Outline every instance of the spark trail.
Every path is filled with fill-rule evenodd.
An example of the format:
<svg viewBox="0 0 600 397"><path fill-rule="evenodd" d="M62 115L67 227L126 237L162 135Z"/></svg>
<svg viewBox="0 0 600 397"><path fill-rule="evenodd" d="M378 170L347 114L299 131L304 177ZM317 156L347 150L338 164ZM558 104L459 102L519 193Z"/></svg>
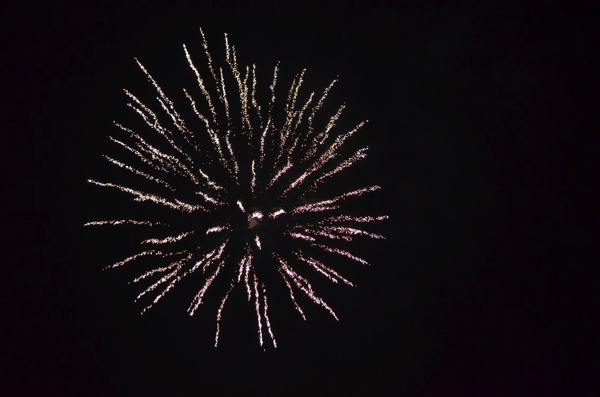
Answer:
<svg viewBox="0 0 600 397"><path fill-rule="evenodd" d="M225 34L226 68L214 65L204 33L200 29L208 73L202 72L194 63L192 54L184 44L184 54L197 83L195 90L183 89L186 105L179 110L139 60L135 60L155 91L161 114L156 113L128 90L124 90L131 108L140 116L138 128L131 128L115 122L122 135L109 138L123 151L123 160L105 156L109 163L131 173L128 182L121 184L90 179L92 185L114 189L133 197L133 201L153 203L156 208L150 214L165 213L164 219L119 219L88 222L85 226L130 225L157 231L140 242L144 249L108 267L130 266L133 262L153 261L152 267L132 281L141 283L154 279L138 296L137 300L156 290L155 298L143 309L142 314L155 304L181 280L195 277L202 281L187 311L191 316L198 309L213 283L224 287L216 318L215 347L218 343L224 308L238 289L252 305L256 315L258 337L261 345L267 340L277 347L269 311L267 292L277 280L284 285L295 308L305 321L307 317L294 293L299 291L338 319L334 311L315 291L308 278L319 274L334 283L354 284L324 262L325 257L337 256L335 263L349 260L366 266L368 261L351 253L342 244L360 238L383 239L381 235L363 229L360 225L383 220L388 216L355 216L344 213L344 204L364 194L378 190L379 186L373 185L334 194L323 188L336 175L367 156L367 147L348 155L340 151L345 142L367 122L362 122L350 131L335 134L335 126L346 105L341 106L320 129L315 124L326 98L337 78L319 95L312 92L305 101L299 99L306 70L296 75L284 101L282 113L278 113L276 94L279 63L274 69L265 106L260 105L256 65L240 67L235 50Z"/></svg>

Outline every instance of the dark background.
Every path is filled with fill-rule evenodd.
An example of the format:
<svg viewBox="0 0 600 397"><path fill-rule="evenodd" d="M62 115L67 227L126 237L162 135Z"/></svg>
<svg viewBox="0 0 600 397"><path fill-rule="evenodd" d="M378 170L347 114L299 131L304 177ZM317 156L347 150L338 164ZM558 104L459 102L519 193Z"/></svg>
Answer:
<svg viewBox="0 0 600 397"><path fill-rule="evenodd" d="M579 204L589 193L590 161L599 152L584 132L592 101L580 101L592 92L591 75L578 68L592 58L590 10L584 7L461 4L453 2L346 2L338 5L293 3L253 5L249 2L108 2L96 3L59 1L40 5L4 7L4 102L8 115L3 124L5 231L3 291L6 395L141 396L192 395L362 395L366 396L509 395L574 395L593 387L579 361L593 349L591 316L580 302L591 302L593 278L584 278L579 270L598 261L589 254L597 211L585 212ZM307 323L292 312L278 337L279 349L260 350L252 323L225 315L219 349L213 348L214 306L204 305L194 318L186 316L184 300L166 299L145 316L138 316L142 306L132 302L140 287L127 284L126 273L100 271L119 256L123 246L106 231L82 227L115 198L88 185L85 179L100 176L112 120L124 113L126 100L121 88L147 93L147 83L132 59L138 56L164 88L194 87L181 46L185 42L201 61L199 26L205 30L216 62L222 62L222 34L227 31L242 64L255 62L264 72L281 60L281 86L288 85L295 72L308 68L304 87L319 90L339 74L341 80L329 101L330 111L346 101L348 123L370 119L360 139L370 146L370 157L356 172L384 188L363 202L372 212L391 215L384 227L387 240L369 247L372 267L351 270L359 287L327 286L324 292L342 319L338 324L316 306L306 303Z"/></svg>

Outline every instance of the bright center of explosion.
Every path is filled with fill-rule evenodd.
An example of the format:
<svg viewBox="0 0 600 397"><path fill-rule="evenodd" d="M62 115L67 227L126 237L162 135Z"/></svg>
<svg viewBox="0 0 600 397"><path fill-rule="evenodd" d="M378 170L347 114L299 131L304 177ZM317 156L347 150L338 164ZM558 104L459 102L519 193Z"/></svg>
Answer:
<svg viewBox="0 0 600 397"><path fill-rule="evenodd" d="M248 229L251 229L258 225L263 216L261 212L255 211L255 212L251 214L248 218Z"/></svg>

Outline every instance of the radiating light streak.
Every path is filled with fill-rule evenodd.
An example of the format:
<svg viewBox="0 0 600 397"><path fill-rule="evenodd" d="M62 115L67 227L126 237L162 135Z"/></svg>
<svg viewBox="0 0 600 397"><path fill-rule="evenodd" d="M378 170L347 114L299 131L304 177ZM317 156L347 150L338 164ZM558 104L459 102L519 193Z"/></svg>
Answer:
<svg viewBox="0 0 600 397"><path fill-rule="evenodd" d="M169 236L165 238L161 239L154 238L145 240L140 243L143 244L163 244L176 242L181 240L187 236L193 234L194 232L192 231L188 231L190 232L185 232L180 234L176 236Z"/></svg>
<svg viewBox="0 0 600 397"><path fill-rule="evenodd" d="M173 209L184 211L189 213L205 208L199 205L192 205L182 202L177 199L173 202L162 197L152 194L139 191L122 186L110 183L103 183L92 180L88 180L88 182L101 186L108 187L113 187L125 192L132 194L136 196L135 201L150 201L164 205Z"/></svg>
<svg viewBox="0 0 600 397"><path fill-rule="evenodd" d="M216 321L217 327L215 338L215 345L213 346L217 347L219 338L220 326L221 315L226 301L228 297L234 286L232 283L229 289L223 298L219 307Z"/></svg>
<svg viewBox="0 0 600 397"><path fill-rule="evenodd" d="M260 251L262 249L260 240L258 235L255 236L255 241L256 245Z"/></svg>
<svg viewBox="0 0 600 397"><path fill-rule="evenodd" d="M236 203L237 204L239 209L243 212L245 212L244 206L243 206L242 202L238 200Z"/></svg>
<svg viewBox="0 0 600 397"><path fill-rule="evenodd" d="M100 221L88 222L84 224L84 226L101 225L117 225L128 224L137 225L158 226L156 225L168 226L167 224L160 222L143 221L129 220L108 220L104 221Z"/></svg>
<svg viewBox="0 0 600 397"><path fill-rule="evenodd" d="M293 281L297 287L301 290L312 300L316 303L325 308L335 319L339 321L338 317L328 304L314 293L312 286L305 278L299 275L295 272L288 266L286 261L279 257L277 257L280 263L280 269L284 272L285 276L289 277Z"/></svg>
<svg viewBox="0 0 600 397"><path fill-rule="evenodd" d="M266 325L273 344L275 348L277 347L277 343L273 333L269 317L268 316L268 303L267 298L266 289L264 284L262 284L263 294L263 316L265 320Z"/></svg>
<svg viewBox="0 0 600 397"><path fill-rule="evenodd" d="M260 311L259 294L258 285L258 281L255 273L253 273L255 298L255 308L257 316L258 324L258 331L260 346L261 344L262 347L263 343L262 324Z"/></svg>
<svg viewBox="0 0 600 397"><path fill-rule="evenodd" d="M206 233L207 234L219 232L226 230L228 230L228 226L214 226L216 227L212 227L207 230Z"/></svg>
<svg viewBox="0 0 600 397"><path fill-rule="evenodd" d="M286 213L286 211L282 209L280 209L274 212L269 214L269 218L270 217L274 219L281 215Z"/></svg>

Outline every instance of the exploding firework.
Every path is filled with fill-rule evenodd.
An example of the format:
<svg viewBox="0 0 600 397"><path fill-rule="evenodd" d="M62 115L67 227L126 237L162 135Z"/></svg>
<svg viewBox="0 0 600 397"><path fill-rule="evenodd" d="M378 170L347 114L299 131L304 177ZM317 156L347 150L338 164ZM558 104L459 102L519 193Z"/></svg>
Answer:
<svg viewBox="0 0 600 397"><path fill-rule="evenodd" d="M267 333L273 345L277 346L268 312L267 286L278 280L288 292L292 303L302 318L307 319L294 294L300 291L326 310L337 320L335 312L314 290L307 277L317 272L334 283L354 284L324 262L323 257L336 256L365 265L366 261L341 248L341 244L359 236L381 240L383 236L363 230L359 225L384 219L388 216L364 216L344 213L344 203L380 187L375 185L335 194L321 188L327 180L366 156L367 147L345 156L338 150L365 122L344 133L336 134L332 131L343 110L343 105L319 129L314 125L324 101L337 79L329 85L317 100L314 92L300 105L298 98L305 71L296 75L288 92L281 118L276 117L275 102L278 65L274 69L267 106L259 106L256 67L239 67L234 48L225 37L227 72L213 64L204 34L201 30L209 80L204 80L184 44L184 53L197 81L196 95L183 89L192 121L187 122L148 71L136 58L137 63L156 91L163 116L158 115L128 90L123 90L130 100L128 104L141 118L143 134L116 122L121 135L108 138L120 148L127 160L104 156L109 162L136 175L133 180L142 187L89 180L94 185L113 188L130 195L138 202L149 202L164 209L165 218L158 220L119 219L90 222L85 225L134 225L161 231L140 242L144 249L108 267L115 268L152 256L156 266L138 276L133 282L150 282L136 300L154 291L154 299L143 309L142 314L155 304L181 280L194 274L203 280L187 311L192 316L202 303L206 293L215 280L224 280L225 290L217 311L215 347L219 339L219 325L225 304L234 289L241 290L255 311L260 345ZM233 81L237 92L235 101L230 102L230 88L226 88L226 81ZM193 98L199 94L203 99L202 107Z"/></svg>

